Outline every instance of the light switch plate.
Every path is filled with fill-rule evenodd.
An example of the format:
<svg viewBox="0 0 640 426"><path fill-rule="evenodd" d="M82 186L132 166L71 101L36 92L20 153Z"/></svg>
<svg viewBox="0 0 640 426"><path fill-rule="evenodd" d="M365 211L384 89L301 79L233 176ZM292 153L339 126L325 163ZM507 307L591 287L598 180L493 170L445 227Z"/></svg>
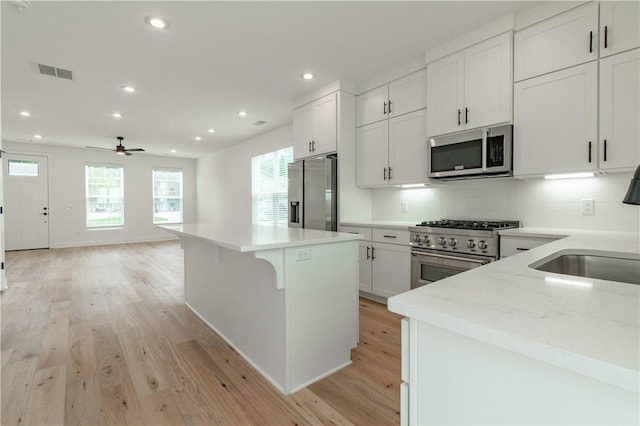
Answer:
<svg viewBox="0 0 640 426"><path fill-rule="evenodd" d="M582 199L581 202L581 209L582 215L594 215L594 199Z"/></svg>
<svg viewBox="0 0 640 426"><path fill-rule="evenodd" d="M408 211L408 201L402 201L401 204L401 212L403 213L407 213Z"/></svg>

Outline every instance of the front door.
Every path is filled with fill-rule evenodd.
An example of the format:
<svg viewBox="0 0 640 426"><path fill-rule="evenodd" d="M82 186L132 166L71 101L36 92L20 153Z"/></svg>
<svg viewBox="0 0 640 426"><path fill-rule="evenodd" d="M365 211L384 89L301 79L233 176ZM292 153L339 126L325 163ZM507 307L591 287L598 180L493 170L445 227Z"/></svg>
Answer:
<svg viewBox="0 0 640 426"><path fill-rule="evenodd" d="M49 247L49 225L47 157L32 155L7 154L4 166L5 214L5 250L12 250L36 249Z"/></svg>

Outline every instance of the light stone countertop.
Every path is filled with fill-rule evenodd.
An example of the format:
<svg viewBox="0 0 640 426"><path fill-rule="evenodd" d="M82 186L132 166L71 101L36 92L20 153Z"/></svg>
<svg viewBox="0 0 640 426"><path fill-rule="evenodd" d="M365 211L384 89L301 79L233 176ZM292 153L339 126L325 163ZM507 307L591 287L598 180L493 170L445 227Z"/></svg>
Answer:
<svg viewBox="0 0 640 426"><path fill-rule="evenodd" d="M626 233L571 231L572 235L487 265L390 298L387 305L391 311L587 376L635 392L639 392L640 374L640 285L563 275L535 270L529 265L556 252L567 249L618 252L640 256L640 237L638 233ZM547 235L563 235L564 230ZM511 235L518 230L508 230Z"/></svg>
<svg viewBox="0 0 640 426"><path fill-rule="evenodd" d="M342 226L355 226L362 227L381 228L385 228L402 229L406 230L410 227L416 226L418 222L404 221L395 221L373 220L368 221L344 221L339 224Z"/></svg>
<svg viewBox="0 0 640 426"><path fill-rule="evenodd" d="M322 244L362 239L360 235L346 233L305 229L251 225L242 226L237 224L229 225L189 224L180 224L176 225L158 225L157 227L182 237L192 237L201 239L221 247L241 252L252 252L272 249Z"/></svg>

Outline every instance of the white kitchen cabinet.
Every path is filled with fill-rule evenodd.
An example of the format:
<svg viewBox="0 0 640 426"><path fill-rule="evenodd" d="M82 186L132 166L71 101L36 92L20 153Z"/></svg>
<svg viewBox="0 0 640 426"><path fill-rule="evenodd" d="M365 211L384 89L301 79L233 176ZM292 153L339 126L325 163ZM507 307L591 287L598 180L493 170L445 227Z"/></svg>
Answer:
<svg viewBox="0 0 640 426"><path fill-rule="evenodd" d="M600 169L604 171L616 171L633 170L640 162L640 133L638 123L640 115L640 48L634 50L605 58L600 61L600 116L599 161Z"/></svg>
<svg viewBox="0 0 640 426"><path fill-rule="evenodd" d="M514 87L514 163L514 176L522 176L597 170L597 85L598 65L596 61L516 83Z"/></svg>
<svg viewBox="0 0 640 426"><path fill-rule="evenodd" d="M502 123L511 122L512 75L511 71L512 45L512 34L508 32L472 46L464 50L428 64L427 69L427 104L429 136L433 136Z"/></svg>
<svg viewBox="0 0 640 426"><path fill-rule="evenodd" d="M298 159L337 151L337 94L333 93L308 104L295 109L293 116L294 150L294 158Z"/></svg>
<svg viewBox="0 0 640 426"><path fill-rule="evenodd" d="M364 238L359 243L359 288L365 295L374 298L379 301L384 301L389 297L410 290L410 258L409 233L408 229L390 228L378 228L347 226L341 226L339 231L362 234Z"/></svg>
<svg viewBox="0 0 640 426"><path fill-rule="evenodd" d="M638 47L640 46L640 3L636 0L629 1L604 1L600 2L600 58L605 57Z"/></svg>
<svg viewBox="0 0 640 426"><path fill-rule="evenodd" d="M426 112L424 109L407 114L357 128L356 137L357 158L356 163L357 185L361 187L370 187L394 185L423 182L428 181L427 170L427 159L428 151L426 143L427 138L426 123Z"/></svg>
<svg viewBox="0 0 640 426"><path fill-rule="evenodd" d="M555 241L561 237L538 236L534 237L528 236L522 236L500 235L500 258L506 258L542 245Z"/></svg>
<svg viewBox="0 0 640 426"><path fill-rule="evenodd" d="M583 63L594 60L598 58L598 2L591 2L516 32L514 39L514 81L519 81Z"/></svg>
<svg viewBox="0 0 640 426"><path fill-rule="evenodd" d="M364 93L357 97L357 103L356 126L362 126L382 120L398 116L427 107L426 106L426 81L425 70L423 69L391 82L388 84Z"/></svg>

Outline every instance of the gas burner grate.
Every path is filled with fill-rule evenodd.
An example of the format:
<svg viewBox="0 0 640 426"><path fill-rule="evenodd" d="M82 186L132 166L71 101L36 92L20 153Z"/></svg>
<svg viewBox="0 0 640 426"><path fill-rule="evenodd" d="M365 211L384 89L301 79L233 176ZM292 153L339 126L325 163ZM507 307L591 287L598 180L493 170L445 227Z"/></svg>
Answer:
<svg viewBox="0 0 640 426"><path fill-rule="evenodd" d="M519 221L496 221L474 220L463 220L441 219L443 220L429 221L424 221L415 226L439 228L457 229L486 230L495 230L519 227Z"/></svg>

